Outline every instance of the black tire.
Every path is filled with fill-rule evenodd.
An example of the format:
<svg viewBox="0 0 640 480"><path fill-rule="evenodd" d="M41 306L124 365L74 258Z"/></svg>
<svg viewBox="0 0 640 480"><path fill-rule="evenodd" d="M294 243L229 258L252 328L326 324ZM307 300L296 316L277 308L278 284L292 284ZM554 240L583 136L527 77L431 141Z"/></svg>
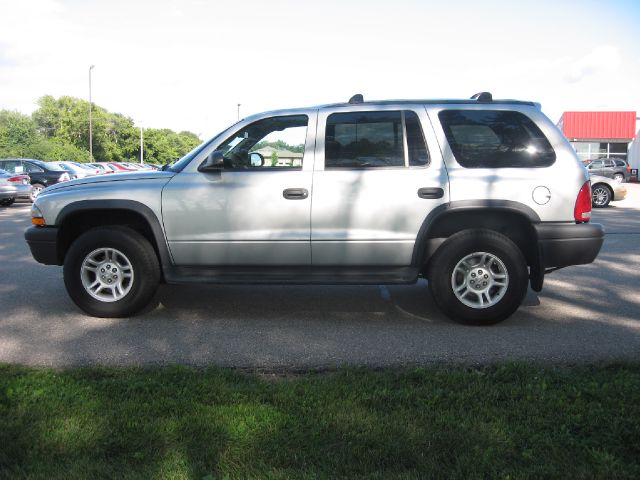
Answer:
<svg viewBox="0 0 640 480"><path fill-rule="evenodd" d="M601 183L592 186L592 206L595 208L604 208L608 206L613 196L613 192L608 185Z"/></svg>
<svg viewBox="0 0 640 480"><path fill-rule="evenodd" d="M127 227L119 226L93 228L80 236L73 242L65 257L63 273L65 285L69 295L76 305L90 315L98 317L126 317L135 314L147 305L153 297L157 289L160 279L160 269L158 259L152 246L147 239L137 232ZM123 254L130 263L133 276L130 282L129 289L124 296L116 301L103 301L93 297L83 285L82 276L82 266L85 259L89 257L91 253L104 248L115 249Z"/></svg>
<svg viewBox="0 0 640 480"><path fill-rule="evenodd" d="M15 198L8 198L0 200L0 206L6 207L10 206L15 202Z"/></svg>
<svg viewBox="0 0 640 480"><path fill-rule="evenodd" d="M460 323L479 326L495 324L507 318L519 308L527 291L528 285L528 273L526 260L518 247L507 237L494 231L476 229L462 231L451 236L438 249L431 261L428 274L430 290L437 305L448 317ZM493 272L483 271L483 276L490 273L493 282L493 274L503 268L506 272L505 287L488 287L487 293L494 296L495 303L482 307L467 306L454 292L452 283L462 277L460 273L453 275L457 265L466 257L479 252L489 254L488 258L495 257L500 261L492 263ZM461 286L463 299L471 302L474 298L479 302L485 300L473 290L471 286ZM462 275L463 283L469 285L469 276ZM476 267L464 268L472 275ZM486 288L479 285L473 288Z"/></svg>
<svg viewBox="0 0 640 480"><path fill-rule="evenodd" d="M37 197L42 190L46 188L46 186L42 184L38 183L34 183L33 185L32 183L31 201L34 202Z"/></svg>

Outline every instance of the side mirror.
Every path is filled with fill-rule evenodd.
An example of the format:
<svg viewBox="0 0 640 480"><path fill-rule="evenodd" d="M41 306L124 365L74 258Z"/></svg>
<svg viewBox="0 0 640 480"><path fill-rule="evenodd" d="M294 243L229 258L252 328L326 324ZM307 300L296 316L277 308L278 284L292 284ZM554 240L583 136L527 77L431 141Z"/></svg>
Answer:
<svg viewBox="0 0 640 480"><path fill-rule="evenodd" d="M220 150L216 150L209 154L206 158L198 168L198 171L203 172L213 172L222 170L224 165L224 161L223 152Z"/></svg>
<svg viewBox="0 0 640 480"><path fill-rule="evenodd" d="M265 162L263 155L257 152L254 152L250 153L250 166L253 167L263 167Z"/></svg>

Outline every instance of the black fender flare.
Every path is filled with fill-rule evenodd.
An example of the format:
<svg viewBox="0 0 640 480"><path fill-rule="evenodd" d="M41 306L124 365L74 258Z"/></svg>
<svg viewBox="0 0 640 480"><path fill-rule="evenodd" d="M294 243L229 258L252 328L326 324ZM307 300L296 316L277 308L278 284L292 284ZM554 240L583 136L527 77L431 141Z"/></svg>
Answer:
<svg viewBox="0 0 640 480"><path fill-rule="evenodd" d="M55 225L61 225L68 216L72 214L84 211L97 210L111 211L116 210L124 210L131 211L142 216L149 226L154 237L163 270L167 266L172 265L172 259L160 220L153 211L149 207L142 203L134 200L116 199L102 199L98 200L83 200L71 203L62 208L55 220Z"/></svg>
<svg viewBox="0 0 640 480"><path fill-rule="evenodd" d="M514 213L533 224L539 224L541 220L537 213L530 207L522 203L508 200L462 200L441 204L429 213L420 227L414 246L412 257L412 267L421 268L429 258L426 247L432 229L437 222L448 215L464 212L480 212L484 210ZM533 254L531 259L530 274L531 286L536 291L541 291L544 273L537 237L531 239L535 244L532 250ZM533 235L536 235L535 228L532 228Z"/></svg>

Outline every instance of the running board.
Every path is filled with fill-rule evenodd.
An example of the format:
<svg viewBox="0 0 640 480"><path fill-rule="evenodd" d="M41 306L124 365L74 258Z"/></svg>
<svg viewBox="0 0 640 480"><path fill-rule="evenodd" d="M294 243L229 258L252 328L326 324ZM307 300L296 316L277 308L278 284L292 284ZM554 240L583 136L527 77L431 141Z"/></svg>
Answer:
<svg viewBox="0 0 640 480"><path fill-rule="evenodd" d="M170 266L162 268L166 283L175 284L209 283L220 284L322 284L328 285L339 284L408 284L415 283L418 279L419 269L411 267L279 267L183 267Z"/></svg>

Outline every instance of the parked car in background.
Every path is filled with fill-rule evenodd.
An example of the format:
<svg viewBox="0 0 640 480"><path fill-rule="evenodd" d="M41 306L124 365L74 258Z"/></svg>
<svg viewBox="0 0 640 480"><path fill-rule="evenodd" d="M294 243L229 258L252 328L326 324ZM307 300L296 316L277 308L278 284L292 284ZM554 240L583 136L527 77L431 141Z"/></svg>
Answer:
<svg viewBox="0 0 640 480"><path fill-rule="evenodd" d="M120 162L107 162L107 165L111 167L114 171L114 173L121 173L132 172L139 171L135 169L127 166Z"/></svg>
<svg viewBox="0 0 640 480"><path fill-rule="evenodd" d="M69 173L70 179L83 178L97 175L97 168L88 168L81 166L81 164L75 162L65 161L58 161L54 162L47 162L60 167L65 170Z"/></svg>
<svg viewBox="0 0 640 480"><path fill-rule="evenodd" d="M124 165L135 170L140 171L159 170L156 166L148 164L143 163L127 162L121 162L123 166Z"/></svg>
<svg viewBox="0 0 640 480"><path fill-rule="evenodd" d="M602 176L614 179L619 183L625 181L629 181L630 178L631 168L624 159L610 158L608 159L596 159L587 164L586 167L590 174Z"/></svg>
<svg viewBox="0 0 640 480"><path fill-rule="evenodd" d="M142 167L140 164L131 162L118 162L122 165L135 171L139 171L144 169Z"/></svg>
<svg viewBox="0 0 640 480"><path fill-rule="evenodd" d="M0 170L0 206L4 207L9 206L14 203L18 199L30 199L32 188L29 176L25 174L13 174L4 170Z"/></svg>
<svg viewBox="0 0 640 480"><path fill-rule="evenodd" d="M42 190L51 185L70 180L69 173L65 170L56 165L38 160L34 159L0 159L0 168L14 174L26 174L30 177L32 186L31 197L32 202L37 197Z"/></svg>
<svg viewBox="0 0 640 480"><path fill-rule="evenodd" d="M85 169L91 172L93 172L93 175L97 175L101 174L101 170L97 167L94 166L87 163L83 163L72 161L70 163L73 163L72 164L83 169Z"/></svg>
<svg viewBox="0 0 640 480"><path fill-rule="evenodd" d="M590 175L591 179L592 193L592 205L596 208L603 208L608 206L611 201L617 201L626 199L627 190L625 186L617 181L606 177L595 175Z"/></svg>
<svg viewBox="0 0 640 480"><path fill-rule="evenodd" d="M111 167L105 162L96 162L92 163L88 163L87 165L94 167L99 170L100 170L100 174L104 174L113 173L114 169Z"/></svg>

